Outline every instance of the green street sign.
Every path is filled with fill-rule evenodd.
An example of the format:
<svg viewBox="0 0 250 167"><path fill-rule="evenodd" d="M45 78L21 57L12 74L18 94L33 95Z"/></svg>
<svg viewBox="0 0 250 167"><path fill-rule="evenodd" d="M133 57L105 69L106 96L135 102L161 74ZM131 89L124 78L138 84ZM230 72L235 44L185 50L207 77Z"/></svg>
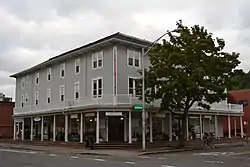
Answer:
<svg viewBox="0 0 250 167"><path fill-rule="evenodd" d="M143 108L143 106L141 105L137 105L133 106L133 109L136 110L142 110Z"/></svg>

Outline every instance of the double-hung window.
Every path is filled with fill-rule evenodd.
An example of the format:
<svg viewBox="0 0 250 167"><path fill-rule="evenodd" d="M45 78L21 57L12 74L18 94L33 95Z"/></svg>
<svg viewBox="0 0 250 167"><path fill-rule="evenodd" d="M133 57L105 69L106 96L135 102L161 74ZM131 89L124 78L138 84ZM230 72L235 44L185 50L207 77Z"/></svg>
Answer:
<svg viewBox="0 0 250 167"><path fill-rule="evenodd" d="M47 103L51 103L51 89L47 89L46 96L47 94Z"/></svg>
<svg viewBox="0 0 250 167"><path fill-rule="evenodd" d="M39 83L39 73L36 73L36 75L35 82L37 86Z"/></svg>
<svg viewBox="0 0 250 167"><path fill-rule="evenodd" d="M65 63L61 63L60 68L60 74L61 78L64 78L65 76Z"/></svg>
<svg viewBox="0 0 250 167"><path fill-rule="evenodd" d="M94 69L103 67L103 51L101 51L99 52L93 53L92 56L92 68Z"/></svg>
<svg viewBox="0 0 250 167"><path fill-rule="evenodd" d="M137 87L138 83L138 80L135 78L129 77L128 80L128 94L134 96L140 95L139 94L139 93L136 87Z"/></svg>
<svg viewBox="0 0 250 167"><path fill-rule="evenodd" d="M137 51L131 50L128 49L127 52L127 65L132 67L136 67L139 68L140 66L141 53Z"/></svg>
<svg viewBox="0 0 250 167"><path fill-rule="evenodd" d="M92 94L93 98L95 98L102 97L103 95L103 79L101 78L95 78L97 79L93 79L92 82Z"/></svg>
<svg viewBox="0 0 250 167"><path fill-rule="evenodd" d="M29 102L28 101L28 94L25 94L25 103Z"/></svg>
<svg viewBox="0 0 250 167"><path fill-rule="evenodd" d="M75 60L75 74L79 74L80 72L80 58L76 59Z"/></svg>
<svg viewBox="0 0 250 167"><path fill-rule="evenodd" d="M65 99L65 86L63 84L60 88L60 101L64 101Z"/></svg>
<svg viewBox="0 0 250 167"><path fill-rule="evenodd" d="M21 95L21 107L24 107L24 95Z"/></svg>
<svg viewBox="0 0 250 167"><path fill-rule="evenodd" d="M48 82L51 81L51 67L47 68L47 80Z"/></svg>
<svg viewBox="0 0 250 167"><path fill-rule="evenodd" d="M24 91L25 87L25 77L23 77L21 81L21 87Z"/></svg>
<svg viewBox="0 0 250 167"><path fill-rule="evenodd" d="M79 82L76 82L75 85L74 93L75 91L74 95L75 93L74 97L75 95L75 99L79 99L80 97L80 87Z"/></svg>
<svg viewBox="0 0 250 167"><path fill-rule="evenodd" d="M39 92L38 90L35 94L35 105L39 105Z"/></svg>

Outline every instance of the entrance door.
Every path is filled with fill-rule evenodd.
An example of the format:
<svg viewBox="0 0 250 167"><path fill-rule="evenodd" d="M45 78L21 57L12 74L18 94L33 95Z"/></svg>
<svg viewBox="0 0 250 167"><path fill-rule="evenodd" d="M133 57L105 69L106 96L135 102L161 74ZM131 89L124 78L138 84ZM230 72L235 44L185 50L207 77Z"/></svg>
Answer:
<svg viewBox="0 0 250 167"><path fill-rule="evenodd" d="M108 128L109 141L124 141L124 121L123 117L114 116L110 116L109 118L108 116L108 124L109 130Z"/></svg>

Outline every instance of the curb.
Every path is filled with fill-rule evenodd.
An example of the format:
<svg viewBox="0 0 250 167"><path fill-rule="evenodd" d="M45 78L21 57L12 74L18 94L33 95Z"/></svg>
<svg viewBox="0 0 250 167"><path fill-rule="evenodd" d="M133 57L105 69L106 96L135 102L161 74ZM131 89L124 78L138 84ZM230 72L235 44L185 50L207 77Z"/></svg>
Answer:
<svg viewBox="0 0 250 167"><path fill-rule="evenodd" d="M146 155L160 154L167 153L172 153L185 152L190 151L203 150L207 150L212 148L205 149L207 148L201 147L197 147L199 148L187 148L181 149L165 150L158 151L144 152L136 154L139 156ZM223 148L232 147L236 147L245 146L245 144L243 143L239 144L231 145L227 145L217 146L213 149Z"/></svg>
<svg viewBox="0 0 250 167"><path fill-rule="evenodd" d="M112 156L110 154L96 153L89 153L85 152L87 153L72 153L75 154L86 155L90 155L103 156Z"/></svg>

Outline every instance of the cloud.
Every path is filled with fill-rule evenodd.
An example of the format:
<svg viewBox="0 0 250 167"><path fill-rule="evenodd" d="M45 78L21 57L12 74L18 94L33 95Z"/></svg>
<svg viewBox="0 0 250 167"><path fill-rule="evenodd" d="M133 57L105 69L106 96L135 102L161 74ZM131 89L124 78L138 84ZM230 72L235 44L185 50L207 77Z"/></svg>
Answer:
<svg viewBox="0 0 250 167"><path fill-rule="evenodd" d="M203 25L216 36L224 38L227 44L226 50L240 52L241 54L240 59L243 63L239 66L248 72L250 63L248 54L250 50L250 28L249 13L250 2L243 0L222 0L218 1L212 0L191 0L187 1L179 0L171 1L173 0L136 0L138 1L126 0L121 1L107 0L96 1L90 0L46 0L40 1L24 0L20 1L12 0L1 0L0 5L0 21L3 26L0 26L0 92L6 92L7 95L13 96L14 92L14 80L7 77L7 75L15 73L48 59L58 54L93 41L100 38L118 31L146 39L153 40L169 29L173 29L177 20L182 19L186 25L200 24Z"/></svg>

